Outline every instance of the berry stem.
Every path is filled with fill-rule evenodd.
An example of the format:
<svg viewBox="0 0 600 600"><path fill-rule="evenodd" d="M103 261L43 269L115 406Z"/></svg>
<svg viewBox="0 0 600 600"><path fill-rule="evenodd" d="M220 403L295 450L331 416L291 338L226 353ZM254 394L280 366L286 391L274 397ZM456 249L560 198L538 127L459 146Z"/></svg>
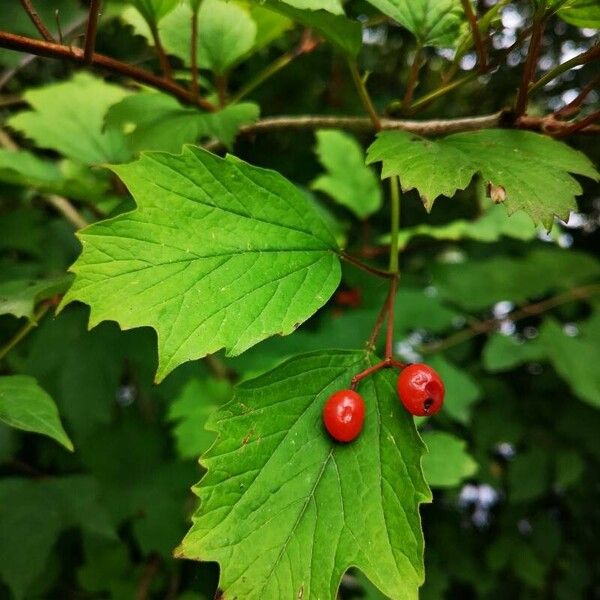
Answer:
<svg viewBox="0 0 600 600"><path fill-rule="evenodd" d="M406 364L396 360L392 358L386 358L381 361L359 373L354 376L351 381L351 389L355 390L359 382L363 379L375 373L380 370L387 368L398 368L402 369L406 367Z"/></svg>

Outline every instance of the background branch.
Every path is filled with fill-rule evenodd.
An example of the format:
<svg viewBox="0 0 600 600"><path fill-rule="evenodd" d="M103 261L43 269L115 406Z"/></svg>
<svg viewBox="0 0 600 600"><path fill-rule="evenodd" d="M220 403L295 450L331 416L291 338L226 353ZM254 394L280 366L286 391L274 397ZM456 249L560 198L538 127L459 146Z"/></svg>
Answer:
<svg viewBox="0 0 600 600"><path fill-rule="evenodd" d="M546 300L526 305L501 318L496 318L475 322L468 327L442 340L438 340L421 346L418 351L425 354L435 353L457 345L477 336L494 330L504 321L518 321L530 316L538 315L566 303L589 298L600 293L600 283L591 285L578 287L552 297Z"/></svg>
<svg viewBox="0 0 600 600"><path fill-rule="evenodd" d="M101 0L91 0L88 17L85 39L84 57L83 59L86 64L91 64L95 48L96 36L99 16Z"/></svg>
<svg viewBox="0 0 600 600"><path fill-rule="evenodd" d="M463 8L468 21L476 50L478 58L479 68L480 72L484 72L487 67L487 52L486 47L483 41L475 13L471 4L471 0L462 0Z"/></svg>
<svg viewBox="0 0 600 600"><path fill-rule="evenodd" d="M31 0L20 0L23 7L32 22L36 28L42 36L46 41L54 41L54 38L43 22L37 11L31 2Z"/></svg>
<svg viewBox="0 0 600 600"><path fill-rule="evenodd" d="M535 14L529 46L521 81L518 91L515 106L515 111L518 116L522 115L526 112L530 90L530 84L535 74L543 33L545 24L545 20L543 14Z"/></svg>
<svg viewBox="0 0 600 600"><path fill-rule="evenodd" d="M145 69L131 65L98 53L93 53L90 65L113 73L121 75L167 93L186 104L194 104L207 111L214 111L215 107L205 99L195 98L190 91L171 80L157 75ZM3 31L0 31L0 46L9 49L38 55L43 57L66 60L80 64L84 64L84 51L78 48L30 38Z"/></svg>

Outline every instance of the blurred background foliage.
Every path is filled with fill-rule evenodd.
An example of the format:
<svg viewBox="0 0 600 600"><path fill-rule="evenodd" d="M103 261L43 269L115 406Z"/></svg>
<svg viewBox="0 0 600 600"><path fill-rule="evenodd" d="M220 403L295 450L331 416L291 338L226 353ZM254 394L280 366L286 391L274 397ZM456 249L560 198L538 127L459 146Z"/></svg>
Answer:
<svg viewBox="0 0 600 600"><path fill-rule="evenodd" d="M69 285L67 270L80 251L75 228L133 207L116 178L95 164L128 161L144 149L178 151L183 143L216 138L250 163L278 170L307 192L351 251L384 260L388 218L375 172L361 166L368 136L327 132L273 132L234 139L238 127L261 116L284 114L363 114L344 61L331 45L324 43L296 58L218 117L210 118L159 93L124 86L114 78L80 72L72 65L0 51L0 336L7 343L31 321L26 337L1 358L2 376L26 376L56 401L73 454L50 439L0 425L0 598L162 598L196 600L213 597L217 580L215 565L174 561L171 553L184 534L195 502L190 490L201 474L197 459L214 437L202 427L209 413L231 397L232 384L266 370L291 355L313 349L362 347L385 294L385 285L346 265L340 292L293 336L271 338L232 360L218 356L181 366L160 385L153 385L157 344L151 329L122 332L110 321L87 331L88 307L73 304L56 316L51 301ZM503 206L492 206L479 180L451 199L441 198L428 216L414 191L403 196L401 282L397 303L396 352L408 361L422 357L440 371L448 386L444 413L420 427L430 451L424 467L435 501L422 509L427 551L423 599L600 598L600 577L596 533L600 528L597 475L600 458L600 302L598 298L600 201L599 185L582 178L584 192L568 222L556 222L550 232L536 229L524 213L508 218ZM303 33L286 15L261 5L205 0L206 18L217 21L222 10L238 29L226 53L207 44L200 50L201 86L209 91L224 73L231 93L242 90L258 73L301 42ZM361 62L378 109L383 110L401 96L415 48L414 37L361 0L350 0L343 9L363 23ZM512 104L526 53L521 43L509 51L503 65L429 104L418 117L453 117L491 112ZM159 71L147 25L133 2L106 2L97 43L100 51ZM544 71L593 45L598 33L553 17L544 34L539 66ZM528 112L545 115L569 103L598 73L598 62L567 72L534 95ZM532 8L527 2L504 2L492 26L492 45L497 51L511 47L527 27ZM48 0L36 6L56 35L56 9L63 36L76 43L87 13L76 0ZM455 50L425 47L418 94L435 89ZM175 72L185 80L187 58L180 50L176 15L162 20L164 42ZM18 1L5 0L0 10L0 29L36 36ZM343 598L381 598L359 572L347 573L340 592ZM594 136L574 136L571 143L599 164L600 146ZM476 55L469 50L455 63L459 74L472 72ZM584 107L598 106L598 89L588 94ZM78 211L65 219L64 198ZM479 1L480 14L496 3Z"/></svg>

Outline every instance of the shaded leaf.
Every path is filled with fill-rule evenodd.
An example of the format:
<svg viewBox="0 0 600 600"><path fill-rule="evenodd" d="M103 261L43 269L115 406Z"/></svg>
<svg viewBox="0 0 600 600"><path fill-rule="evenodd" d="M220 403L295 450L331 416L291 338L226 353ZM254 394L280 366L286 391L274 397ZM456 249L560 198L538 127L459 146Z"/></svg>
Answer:
<svg viewBox="0 0 600 600"><path fill-rule="evenodd" d="M421 434L428 451L423 457L422 464L426 480L431 487L455 487L462 481L474 475L478 468L476 463L466 450L466 442L448 433L436 431L429 431Z"/></svg>
<svg viewBox="0 0 600 600"><path fill-rule="evenodd" d="M490 307L497 302L506 300L516 303L521 303L528 299L542 296L548 292L564 290L580 284L595 280L600 274L600 263L592 256L583 252L547 247L540 247L521 257L497 256L484 260L474 260L452 264L439 264L434 267L434 283L443 299L457 304L468 310L481 310Z"/></svg>
<svg viewBox="0 0 600 600"><path fill-rule="evenodd" d="M80 527L91 534L107 539L115 539L115 533L105 510L99 503L96 483L89 477L76 475L57 478L29 479L4 478L0 482L0 575L18 600L24 598L32 583L41 575L60 532L73 527Z"/></svg>
<svg viewBox="0 0 600 600"><path fill-rule="evenodd" d="M558 12L558 16L566 22L581 28L585 28L600 29L600 4L595 0L568 0L562 4Z"/></svg>
<svg viewBox="0 0 600 600"><path fill-rule="evenodd" d="M62 426L57 408L52 398L39 386L34 378L22 375L0 376L0 421L21 430L38 433L52 438L69 450L73 451L73 445Z"/></svg>
<svg viewBox="0 0 600 600"><path fill-rule="evenodd" d="M427 358L427 362L440 374L445 386L445 395L442 411L456 421L466 424L470 421L472 405L481 397L481 390L472 377L463 369L458 367L450 362L442 355L437 355Z"/></svg>
<svg viewBox="0 0 600 600"><path fill-rule="evenodd" d="M126 161L129 157L122 135L116 131L103 131L103 122L104 116L109 107L123 99L128 94L123 88L105 82L101 79L85 73L77 73L70 80L27 91L24 96L33 109L19 113L8 120L9 125L33 140L40 147L54 150L75 161L89 164Z"/></svg>
<svg viewBox="0 0 600 600"><path fill-rule="evenodd" d="M137 153L144 150L157 150L178 153L185 144L196 142L202 138L211 137L222 141L229 149L241 125L255 121L259 115L259 107L253 103L245 103L229 105L222 110L212 113L202 113L195 109L185 108L175 99L165 94L150 92L142 92L128 97L110 108L106 116L106 127L117 129L123 133L132 152Z"/></svg>
<svg viewBox="0 0 600 600"><path fill-rule="evenodd" d="M142 15L147 23L155 25L173 10L180 2L180 0L127 0L132 4L133 4Z"/></svg>
<svg viewBox="0 0 600 600"><path fill-rule="evenodd" d="M428 0L367 0L376 8L399 23L411 32L421 46L428 46L447 47L453 45L459 34L460 26L464 16L460 0L436 0L432 2Z"/></svg>
<svg viewBox="0 0 600 600"><path fill-rule="evenodd" d="M208 471L196 490L202 500L191 528L177 554L197 560L219 561L221 568L220 586L226 596L251 599L308 598L334 599L343 573L353 564L366 574L373 583L394 600L416 598L423 579L422 543L417 504L431 498L419 465L423 448L411 419L397 401L392 373L381 371L360 385L368 409L362 435L350 445L333 443L323 428L321 415L324 402L332 392L346 386L353 373L365 368L365 353L332 351L299 356L261 377L238 386L234 400L212 416L211 424L220 438L202 460Z"/></svg>
<svg viewBox="0 0 600 600"><path fill-rule="evenodd" d="M203 0L198 13L198 30L199 40L197 54L198 64L203 68L221 74L230 68L240 59L252 50L256 37L257 28L247 8L235 3L224 0ZM160 27L161 38L166 51L182 59L186 64L190 65L191 29L190 24L192 13L188 5L182 4L162 21Z"/></svg>
<svg viewBox="0 0 600 600"><path fill-rule="evenodd" d="M215 439L215 433L205 429L206 422L210 415L221 405L229 401L232 394L231 385L226 381L214 379L190 379L178 396L169 407L168 419L175 424L173 431L179 456L185 459L191 458L196 459L211 446Z"/></svg>
<svg viewBox="0 0 600 600"><path fill-rule="evenodd" d="M343 131L333 130L321 130L316 132L317 142L316 152L320 162L328 172L319 176L312 182L311 187L325 193L341 204L347 207L359 218L364 219L381 208L382 200L381 187L373 171L365 165L364 150L353 137Z"/></svg>
<svg viewBox="0 0 600 600"><path fill-rule="evenodd" d="M521 211L509 216L502 206L492 206L479 217L471 221L458 219L444 225L435 225L423 224L411 227L402 228L399 233L399 245L401 249L407 246L414 238L422 236L442 240L458 241L468 239L483 242L497 242L504 236L525 241L533 239L537 236L538 231L530 217ZM390 235L384 237L382 241L389 241Z"/></svg>
<svg viewBox="0 0 600 600"><path fill-rule="evenodd" d="M356 21L350 20L343 15L341 10L338 12L330 10L312 10L307 7L305 11L298 3L294 3L275 0L265 0L265 6L294 20L308 27L313 28L321 34L341 52L355 58L362 47L362 26Z"/></svg>
<svg viewBox="0 0 600 600"><path fill-rule="evenodd" d="M483 353L483 364L488 371L495 372L510 370L526 362L543 360L546 354L543 345L537 340L530 340L526 341L515 336L509 335L509 336L496 332L491 335L487 341Z"/></svg>
<svg viewBox="0 0 600 600"><path fill-rule="evenodd" d="M600 347L598 343L598 339L586 336L570 336L565 331L554 319L546 319L540 330L540 342L544 347L550 361L560 376L566 381L577 396L593 406L600 408L600 370L594 366L600 364Z"/></svg>
<svg viewBox="0 0 600 600"><path fill-rule="evenodd" d="M11 314L18 318L22 317L26 317L31 321L34 317L35 306L40 302L56 295L64 293L68 288L72 279L70 275L65 275L43 279L25 279L0 281L0 314Z"/></svg>
<svg viewBox="0 0 600 600"><path fill-rule="evenodd" d="M137 162L113 168L129 188L138 204L137 210L91 226L79 234L84 250L72 269L77 276L62 305L77 299L92 305L90 323L94 325L105 319L115 320L124 328L151 326L157 331L159 350L158 380L183 362L198 358L224 347L234 356L274 333L289 334L326 302L339 283L340 269L333 236L305 196L278 173L254 167L232 157L223 160L203 150L189 147L182 155L146 154Z"/></svg>

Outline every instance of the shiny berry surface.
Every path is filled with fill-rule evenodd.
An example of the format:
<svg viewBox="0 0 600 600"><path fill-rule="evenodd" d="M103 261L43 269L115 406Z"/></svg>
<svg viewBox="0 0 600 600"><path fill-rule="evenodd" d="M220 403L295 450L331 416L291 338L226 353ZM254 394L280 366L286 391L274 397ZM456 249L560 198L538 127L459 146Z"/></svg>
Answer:
<svg viewBox="0 0 600 600"><path fill-rule="evenodd" d="M365 415L365 404L361 395L352 390L347 389L338 391L331 395L324 407L323 414L323 421L326 428L333 439L342 442L349 442L357 438L362 429Z"/></svg>
<svg viewBox="0 0 600 600"><path fill-rule="evenodd" d="M397 389L401 402L410 413L416 416L430 416L436 414L442 407L444 399L445 389L442 379L434 369L421 363L406 366L401 372L397 381Z"/></svg>

